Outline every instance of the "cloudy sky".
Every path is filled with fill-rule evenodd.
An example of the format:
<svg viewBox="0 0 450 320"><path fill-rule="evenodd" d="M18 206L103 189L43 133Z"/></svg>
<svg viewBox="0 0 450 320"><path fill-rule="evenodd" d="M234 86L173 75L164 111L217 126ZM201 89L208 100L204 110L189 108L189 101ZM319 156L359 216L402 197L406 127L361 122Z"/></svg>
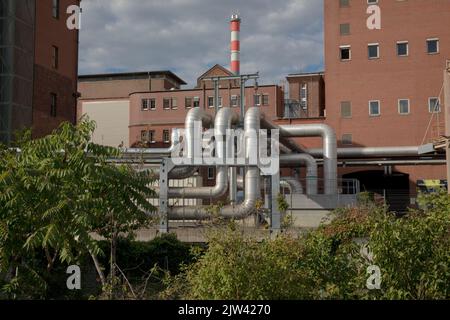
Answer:
<svg viewBox="0 0 450 320"><path fill-rule="evenodd" d="M192 86L196 78L216 63L229 67L229 46L230 41L229 18L232 13L239 12L242 17L241 36L241 73L261 72L261 83L279 83L288 73L315 71L323 69L322 0L83 0L82 27L80 37L80 74L161 70L169 70L173 71Z"/></svg>

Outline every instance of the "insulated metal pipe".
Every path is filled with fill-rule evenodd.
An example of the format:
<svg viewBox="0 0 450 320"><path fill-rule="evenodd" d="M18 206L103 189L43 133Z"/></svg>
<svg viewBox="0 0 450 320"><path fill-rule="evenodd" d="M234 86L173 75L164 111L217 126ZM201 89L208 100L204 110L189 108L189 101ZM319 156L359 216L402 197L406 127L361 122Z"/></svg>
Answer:
<svg viewBox="0 0 450 320"><path fill-rule="evenodd" d="M419 156L419 146L399 146L397 147L375 147L353 148L337 148L337 154L338 158L346 158L369 157L396 157ZM310 149L305 151L315 157L321 157L323 154L323 149Z"/></svg>
<svg viewBox="0 0 450 320"><path fill-rule="evenodd" d="M280 126L280 135L286 137L310 137L321 136L323 140L324 174L325 194L330 195L337 194L338 189L337 186L337 143L335 131L330 126L323 124L310 124L306 125L286 125Z"/></svg>
<svg viewBox="0 0 450 320"><path fill-rule="evenodd" d="M302 164L306 165L306 190L308 195L314 195L318 194L318 165L316 160L311 155L302 153L303 154L289 154L280 156L280 167L289 166L293 166L297 167Z"/></svg>
<svg viewBox="0 0 450 320"><path fill-rule="evenodd" d="M256 202L260 195L260 170L256 167L248 167L245 176L245 199L243 203L235 206L231 205L221 208L219 212L219 216L226 218L243 219L255 212ZM168 209L168 216L170 220L203 220L211 217L211 215L208 211L207 207L173 207ZM259 108L250 108L245 115L244 126L246 133L246 150L251 150L258 145L257 136L254 134L255 130L259 130L260 113Z"/></svg>

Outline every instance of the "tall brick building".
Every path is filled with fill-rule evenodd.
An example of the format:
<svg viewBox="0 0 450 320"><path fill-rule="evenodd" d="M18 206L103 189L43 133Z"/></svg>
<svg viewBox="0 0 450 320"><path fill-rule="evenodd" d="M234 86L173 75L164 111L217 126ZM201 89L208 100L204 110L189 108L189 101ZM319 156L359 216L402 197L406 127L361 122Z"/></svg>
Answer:
<svg viewBox="0 0 450 320"><path fill-rule="evenodd" d="M9 143L14 137L14 131L32 127L33 137L39 137L49 133L64 121L76 122L76 115L78 55L78 30L68 30L66 23L68 16L66 9L71 5L80 5L80 0L0 0L0 142Z"/></svg>

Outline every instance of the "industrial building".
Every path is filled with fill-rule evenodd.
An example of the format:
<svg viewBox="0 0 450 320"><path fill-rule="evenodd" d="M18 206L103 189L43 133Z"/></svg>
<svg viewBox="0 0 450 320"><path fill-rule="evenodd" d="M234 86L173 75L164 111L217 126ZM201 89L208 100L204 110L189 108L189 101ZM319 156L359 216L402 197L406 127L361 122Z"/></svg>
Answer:
<svg viewBox="0 0 450 320"><path fill-rule="evenodd" d="M77 83L78 69L78 30L68 30L66 23L67 18L66 9L71 5L79 5L80 0L0 0L0 142L8 144L14 139L14 132L26 128L32 128L33 137L40 137L49 133L63 121L76 122Z"/></svg>
<svg viewBox="0 0 450 320"><path fill-rule="evenodd" d="M280 187L286 186L292 210L315 215L340 206L355 203L358 191L373 191L398 213L416 204L418 190L447 186L444 148L439 150L438 143L445 136L444 95L444 74L450 54L450 2L406 1L387 0L370 2L351 0L324 0L325 72L287 74L287 85L259 86L256 81L259 75L240 75L240 18L234 15L231 20L231 71L217 64L198 77L196 88L183 89L184 81L167 71L157 76L169 80L168 85L154 86L152 76L159 73L89 75L80 77L79 112L91 115L88 104L104 111L94 115L102 128L112 115L108 111L128 113L128 118L119 116L121 133L116 135L119 125L104 131L101 136L116 136L108 144L129 147L128 155L143 153L150 159L157 159L170 166L167 157L175 144L177 128L188 128L195 117L207 126L227 119L241 118L240 125L245 130L245 119L257 128L280 129L282 152L280 163L281 176L263 180L266 207L271 213L272 228L280 228L273 197ZM256 180L260 174L248 167L245 176L239 176L235 165L225 169L218 166L199 166L189 170L175 167L172 178L179 179L192 176L197 170L204 181L198 185L168 185L170 174L161 179L159 205L168 220L192 220L205 218L204 209L183 204L173 207L169 200L175 197L201 199L203 204L211 200L225 199L233 204L237 201L236 190L243 188L242 203L221 209L222 216L244 218L247 207L259 191ZM380 29L368 28L367 19L371 17L367 9L375 4L382 14ZM161 230L167 227L167 221L162 221ZM96 141L105 142L105 138L95 137ZM115 104L122 100L122 107Z"/></svg>

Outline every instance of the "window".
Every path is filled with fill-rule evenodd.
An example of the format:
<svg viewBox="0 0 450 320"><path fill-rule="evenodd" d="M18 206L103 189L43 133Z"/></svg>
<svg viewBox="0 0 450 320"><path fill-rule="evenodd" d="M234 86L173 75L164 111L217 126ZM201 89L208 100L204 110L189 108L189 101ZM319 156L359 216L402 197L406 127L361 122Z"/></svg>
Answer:
<svg viewBox="0 0 450 320"><path fill-rule="evenodd" d="M352 139L352 134L343 134L341 142L342 142L342 145L351 145L353 144Z"/></svg>
<svg viewBox="0 0 450 320"><path fill-rule="evenodd" d="M254 96L254 105L256 106L260 106L261 104L261 95L257 95L259 94L255 95Z"/></svg>
<svg viewBox="0 0 450 320"><path fill-rule="evenodd" d="M349 5L349 0L340 0L340 7L348 7Z"/></svg>
<svg viewBox="0 0 450 320"><path fill-rule="evenodd" d="M351 102L349 101L343 101L345 102L341 102L341 117L344 118L351 118L352 116Z"/></svg>
<svg viewBox="0 0 450 320"><path fill-rule="evenodd" d="M171 99L169 98L163 98L163 109L167 110L170 109L170 105Z"/></svg>
<svg viewBox="0 0 450 320"><path fill-rule="evenodd" d="M441 112L440 106L440 102L439 98L435 97L431 97L430 99L429 97L429 112L432 113L437 113Z"/></svg>
<svg viewBox="0 0 450 320"><path fill-rule="evenodd" d="M302 109L306 110L308 106L308 87L306 83L305 83L301 85L300 92L300 105Z"/></svg>
<svg viewBox="0 0 450 320"><path fill-rule="evenodd" d="M409 99L399 99L398 102L398 110L399 114L404 115L406 115L410 113L410 103Z"/></svg>
<svg viewBox="0 0 450 320"><path fill-rule="evenodd" d="M262 97L262 104L266 106L269 105L269 95L267 94L263 94Z"/></svg>
<svg viewBox="0 0 450 320"><path fill-rule="evenodd" d="M369 115L372 116L379 116L381 114L380 107L380 101L376 100L369 102Z"/></svg>
<svg viewBox="0 0 450 320"><path fill-rule="evenodd" d="M346 24L340 24L340 35L342 36L351 34L350 33L350 24L348 23L344 23Z"/></svg>
<svg viewBox="0 0 450 320"><path fill-rule="evenodd" d="M179 108L178 107L177 98L172 98L171 101L171 108L175 110Z"/></svg>
<svg viewBox="0 0 450 320"><path fill-rule="evenodd" d="M57 115L57 94L53 93L51 93L50 96L51 99L50 114L52 117L56 117Z"/></svg>
<svg viewBox="0 0 450 320"><path fill-rule="evenodd" d="M367 0L367 3L370 4L374 4L378 3L378 0Z"/></svg>
<svg viewBox="0 0 450 320"><path fill-rule="evenodd" d="M150 130L148 133L148 139L152 144L156 143L155 138L155 132L154 130Z"/></svg>
<svg viewBox="0 0 450 320"><path fill-rule="evenodd" d="M351 60L351 47L349 46L341 46L340 49L340 58L342 61L346 61Z"/></svg>
<svg viewBox="0 0 450 320"><path fill-rule="evenodd" d="M146 130L142 130L141 133L141 141L145 141L144 142L148 141L148 132Z"/></svg>
<svg viewBox="0 0 450 320"><path fill-rule="evenodd" d="M168 130L163 130L163 139L164 143L170 143L170 131Z"/></svg>
<svg viewBox="0 0 450 320"><path fill-rule="evenodd" d="M143 111L147 111L149 108L149 100L147 99L142 99L141 104L141 110Z"/></svg>
<svg viewBox="0 0 450 320"><path fill-rule="evenodd" d="M52 46L52 66L54 69L58 69L59 61L59 48L56 46Z"/></svg>
<svg viewBox="0 0 450 320"><path fill-rule="evenodd" d="M189 97L186 97L185 100L185 108L188 109L192 108L192 105L193 99Z"/></svg>
<svg viewBox="0 0 450 320"><path fill-rule="evenodd" d="M427 50L428 54L434 54L439 53L439 39L427 39Z"/></svg>
<svg viewBox="0 0 450 320"><path fill-rule="evenodd" d="M406 41L400 41L402 42L397 42L397 55L400 56L408 56L409 54L409 43Z"/></svg>
<svg viewBox="0 0 450 320"><path fill-rule="evenodd" d="M368 55L369 59L378 59L379 57L379 44L375 43L373 44L369 44L368 47Z"/></svg>
<svg viewBox="0 0 450 320"><path fill-rule="evenodd" d="M218 107L221 108L222 106L222 97L219 96L218 99Z"/></svg>
<svg viewBox="0 0 450 320"><path fill-rule="evenodd" d="M149 98L149 102L150 110L154 111L155 109L156 111L156 102L155 98L151 98L150 100Z"/></svg>
<svg viewBox="0 0 450 320"><path fill-rule="evenodd" d="M210 96L208 98L208 107L210 108L214 108L214 97Z"/></svg>
<svg viewBox="0 0 450 320"><path fill-rule="evenodd" d="M60 1L58 0L52 0L52 14L53 18L58 19L59 19L60 3Z"/></svg>
<svg viewBox="0 0 450 320"><path fill-rule="evenodd" d="M237 95L231 95L230 102L231 107L238 107L239 105L239 96Z"/></svg>
<svg viewBox="0 0 450 320"><path fill-rule="evenodd" d="M208 167L208 172L207 177L208 175L208 180L214 180L215 176L215 168L213 167Z"/></svg>
<svg viewBox="0 0 450 320"><path fill-rule="evenodd" d="M198 97L194 97L193 103L193 107L195 108L200 107L200 98Z"/></svg>

